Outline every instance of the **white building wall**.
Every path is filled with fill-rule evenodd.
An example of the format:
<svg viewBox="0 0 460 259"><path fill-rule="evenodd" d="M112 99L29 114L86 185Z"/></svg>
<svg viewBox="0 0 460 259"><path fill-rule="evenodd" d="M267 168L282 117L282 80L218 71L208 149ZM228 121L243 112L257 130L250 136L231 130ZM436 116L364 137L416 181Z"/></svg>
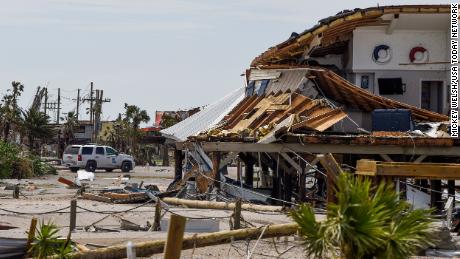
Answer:
<svg viewBox="0 0 460 259"><path fill-rule="evenodd" d="M409 65L402 65L410 63L409 56L410 51L413 47L420 46L426 48L429 52L429 58L428 62L443 62L448 61L449 49L448 31L444 30L433 30L429 31L419 30L396 30L389 34L386 33L386 27L362 27L356 29L353 33L352 72L353 77L352 81L359 87L361 80L361 75L369 75L372 81L367 90L377 95L380 95L378 87L378 78L402 78L402 81L405 86L405 92L401 95L381 95L388 98L413 105L419 107L421 106L421 83L423 80L432 81L443 81L443 112L447 112L447 94L448 74L449 64ZM382 64L376 63L372 58L373 51L375 46L382 44L390 46L392 54L392 58L388 63Z"/></svg>
<svg viewBox="0 0 460 259"><path fill-rule="evenodd" d="M353 62L352 67L355 72L362 70L445 70L447 66L444 64L418 65L400 65L410 63L409 56L410 51L413 47L420 46L426 48L429 52L429 61L434 62L445 61L448 53L446 31L400 30L396 30L389 34L386 33L386 27L361 27L353 31ZM382 64L376 63L372 58L374 47L381 44L389 45L392 53L392 58L388 63Z"/></svg>

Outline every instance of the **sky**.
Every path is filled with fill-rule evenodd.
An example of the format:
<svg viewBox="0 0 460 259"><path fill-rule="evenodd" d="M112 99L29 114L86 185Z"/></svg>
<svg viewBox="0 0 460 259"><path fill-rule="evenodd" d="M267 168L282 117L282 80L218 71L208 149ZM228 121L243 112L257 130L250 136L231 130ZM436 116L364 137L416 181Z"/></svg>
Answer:
<svg viewBox="0 0 460 259"><path fill-rule="evenodd" d="M82 96L89 94L90 82L94 82L94 89L104 89L104 96L112 101L103 105L103 119L115 119L118 113L123 112L123 103L137 105L148 112L153 121L155 110L172 110L187 109L212 103L238 88L245 86L242 75L252 59L267 49L287 39L292 32L300 32L313 26L321 19L335 14L341 10L376 6L402 4L431 4L450 3L446 1L370 1L358 0L352 1L260 0L47 0L0 0L0 93L4 93L14 80L22 82L26 88L19 103L25 108L31 105L37 86L48 86L51 102L57 100L57 88L61 88L63 113L74 110L76 106L77 88L81 89ZM88 103L83 103L79 114L84 114Z"/></svg>

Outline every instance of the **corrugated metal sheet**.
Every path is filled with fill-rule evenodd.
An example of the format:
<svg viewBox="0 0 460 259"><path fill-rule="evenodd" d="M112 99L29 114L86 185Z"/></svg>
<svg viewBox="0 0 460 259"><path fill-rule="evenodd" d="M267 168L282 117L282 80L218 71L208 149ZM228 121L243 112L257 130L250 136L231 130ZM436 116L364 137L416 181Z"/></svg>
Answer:
<svg viewBox="0 0 460 259"><path fill-rule="evenodd" d="M182 121L176 124L171 127L161 130L160 132L165 135L180 141L184 141L190 136L196 136L199 132L207 130L211 128L221 121L244 97L245 93L244 87L236 90L214 103L207 106L201 111Z"/></svg>
<svg viewBox="0 0 460 259"><path fill-rule="evenodd" d="M306 79L305 77L308 72L308 69L295 69L291 70L281 70L277 72L281 72L281 76L277 79L272 79L267 87L266 94L274 94L287 92L289 89L291 93L292 92L296 91L301 83Z"/></svg>

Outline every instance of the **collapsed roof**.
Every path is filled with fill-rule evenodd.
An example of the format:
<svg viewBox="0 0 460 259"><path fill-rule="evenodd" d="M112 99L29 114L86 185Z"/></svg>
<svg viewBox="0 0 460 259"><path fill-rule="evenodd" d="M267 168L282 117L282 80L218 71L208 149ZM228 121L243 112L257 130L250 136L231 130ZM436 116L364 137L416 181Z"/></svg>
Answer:
<svg viewBox="0 0 460 259"><path fill-rule="evenodd" d="M411 111L414 120L421 122L440 122L449 121L447 116L413 106L370 93L352 84L328 69L312 67L298 67L294 69L251 69L248 76L249 82L246 92L246 97L230 112L224 118L219 127L214 128L203 133L202 137L208 136L225 138L240 137L253 137L260 139L267 135L287 131L295 132L314 131L323 132L348 116L343 108L353 108L366 112L370 112L376 109L407 109Z"/></svg>
<svg viewBox="0 0 460 259"><path fill-rule="evenodd" d="M374 26L389 25L391 21L382 19L382 15L391 14L397 15L402 14L427 14L450 13L450 5L402 5L400 6L391 6L375 7L363 9L346 10L341 12L336 15L320 20L318 24L311 28L299 34L293 33L289 39L269 49L254 59L251 64L251 67L256 67L277 64L288 64L297 63L297 61L303 54L314 55L326 50L330 53L341 48L346 47L345 42L349 40L354 29L361 26Z"/></svg>

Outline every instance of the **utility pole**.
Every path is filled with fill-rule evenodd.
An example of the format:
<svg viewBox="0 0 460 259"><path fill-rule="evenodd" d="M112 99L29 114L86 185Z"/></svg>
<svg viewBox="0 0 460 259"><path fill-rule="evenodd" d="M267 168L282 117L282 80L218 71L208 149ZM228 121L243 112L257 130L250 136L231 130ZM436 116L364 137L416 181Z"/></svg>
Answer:
<svg viewBox="0 0 460 259"><path fill-rule="evenodd" d="M92 124L93 120L93 82L91 82L90 85L90 100L89 98L90 102L90 121Z"/></svg>
<svg viewBox="0 0 460 259"><path fill-rule="evenodd" d="M100 108L100 104L99 100L100 90L96 89L96 94L94 107L93 116L93 137L92 141L95 142L96 142L97 134L97 122L98 124L97 116L99 113Z"/></svg>
<svg viewBox="0 0 460 259"><path fill-rule="evenodd" d="M58 88L58 94L57 109L57 123L59 126L60 118L61 102L60 88Z"/></svg>
<svg viewBox="0 0 460 259"><path fill-rule="evenodd" d="M44 111L45 115L47 114L47 110L48 96L48 91L46 86L45 91L45 98L44 107Z"/></svg>
<svg viewBox="0 0 460 259"><path fill-rule="evenodd" d="M80 89L77 89L77 98L76 102L77 101L76 116L77 122L79 119L79 110L80 106L79 108L80 104Z"/></svg>
<svg viewBox="0 0 460 259"><path fill-rule="evenodd" d="M100 118L102 111L102 105L104 102L108 102L112 101L108 98L103 99L103 90L96 89L96 96L94 96L93 82L91 82L90 98L85 98L81 101L89 101L90 103L90 122L93 126L92 142L96 141L97 134L100 128Z"/></svg>

